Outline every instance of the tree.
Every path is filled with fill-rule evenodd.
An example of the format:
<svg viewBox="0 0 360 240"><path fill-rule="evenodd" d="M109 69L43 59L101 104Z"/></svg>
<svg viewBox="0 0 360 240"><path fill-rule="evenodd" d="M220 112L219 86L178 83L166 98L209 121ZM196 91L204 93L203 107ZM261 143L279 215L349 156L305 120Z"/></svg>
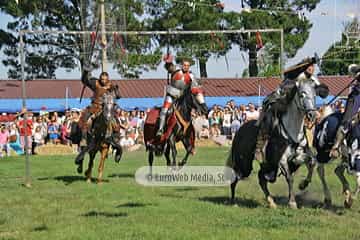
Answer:
<svg viewBox="0 0 360 240"><path fill-rule="evenodd" d="M291 58L295 56L298 50L302 47L309 36L309 32L312 26L311 22L303 15L304 11L312 11L321 0L310 0L306 1L300 0L291 1L287 0L242 0L244 8L238 19L229 19L229 26L235 26L240 22L242 27L245 29L283 28L284 32L284 48L286 58ZM237 36L232 40L235 44L239 45L241 50L249 52L249 76L258 76L258 63L256 44L256 40L254 35L242 34L240 38ZM272 56L273 62L272 68L276 69L279 64L280 52L280 37L278 33L269 33L261 35L264 43L271 42L274 47L267 53Z"/></svg>
<svg viewBox="0 0 360 240"><path fill-rule="evenodd" d="M11 78L20 78L20 64L18 60L19 55L18 48L19 39L18 32L23 29L42 30L87 31L95 31L98 27L99 18L98 9L99 3L89 0L53 0L50 5L46 0L33 0L31 1L21 0L17 6L14 1L0 2L0 7L2 11L12 16L15 21L8 23L8 30L0 32L0 47L2 47L6 58L3 62L5 66L9 67L8 76ZM99 52L103 46L94 36L86 35L54 34L30 34L23 37L26 44L25 53L25 65L26 78L30 79L35 78L56 78L55 71L59 68L63 68L71 70L78 66L82 69L84 64L88 64L91 58L91 63L95 68L99 66ZM118 13L127 8L124 17L129 26L137 30L142 30L144 26L139 18L143 13L143 6L140 0L117 0L105 5L110 9L107 21L111 19L116 22ZM154 61L150 60L144 61L139 60L135 63L125 63L125 71L120 72L125 76L139 76L142 70L147 69L145 65L151 65L154 69ZM128 38L126 44L126 50L129 54L139 49L145 49L151 40L132 39ZM108 53L117 53L120 47L113 43L113 36L107 35L109 44L105 45ZM116 54L110 54L110 61L115 59ZM120 66L115 63L115 67ZM125 4L126 8L122 8Z"/></svg>
<svg viewBox="0 0 360 240"><path fill-rule="evenodd" d="M183 31L196 30L218 30L223 28L224 18L223 5L217 0L204 0L182 1L156 0L146 0L147 11L151 16L148 22L150 30L179 30ZM219 57L225 55L227 51L231 49L231 43L227 42L224 35L209 34L207 35L190 35L154 36L154 40L156 41L160 48L167 48L171 46L171 49L176 52L177 58L177 62L187 59L192 61L199 60L200 72L201 77L207 77L206 64L210 56Z"/></svg>
<svg viewBox="0 0 360 240"><path fill-rule="evenodd" d="M312 25L304 15L304 11L312 11L320 0L310 0L306 1L300 0L243 0L244 9L241 13L235 12L224 12L222 8L216 7L221 4L220 1L212 0L194 0L190 1L164 0L147 0L146 4L152 18L149 24L153 30L166 30L170 29L187 30L252 29L279 28L283 28L285 35L285 57L291 58L296 55L297 50L303 46L309 35L309 31ZM192 35L181 36L177 35L175 39L168 40L164 37L157 37L160 46L164 47L169 43L174 49L178 55L198 59L200 64L200 72L202 77L206 77L206 63L211 55L217 57L223 56L232 48L233 44L239 45L241 51L247 51L249 55L249 72L250 76L258 76L256 40L254 34L226 34L228 35L210 36L190 36ZM270 42L275 46L268 53L272 56L273 62L272 70L278 69L280 54L280 38L279 33L268 33L263 35L263 42ZM214 42L217 47L213 48Z"/></svg>
<svg viewBox="0 0 360 240"><path fill-rule="evenodd" d="M351 22L347 22L344 27L341 40L333 44L326 52L323 56L321 66L320 64L321 73L327 75L348 75L348 66L353 63L359 64L360 60L360 23L358 19L354 18Z"/></svg>

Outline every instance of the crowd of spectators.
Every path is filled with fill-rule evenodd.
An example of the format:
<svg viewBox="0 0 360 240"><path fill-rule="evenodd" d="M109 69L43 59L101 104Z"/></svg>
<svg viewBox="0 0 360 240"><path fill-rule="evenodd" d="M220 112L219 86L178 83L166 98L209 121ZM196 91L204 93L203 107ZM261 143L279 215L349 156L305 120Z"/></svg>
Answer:
<svg viewBox="0 0 360 240"><path fill-rule="evenodd" d="M1 126L0 135L0 157L10 154L10 149L12 149L18 154L24 153L25 139L25 135L27 135L28 148L30 154L36 154L36 147L46 144L58 144L71 145L71 141L68 139L71 129L72 122L79 122L81 110L77 109L72 109L64 112L65 113L49 112L43 111L37 114L27 112L28 116L26 130L22 112L14 115L3 113L2 117L7 116L8 121L4 121L0 122ZM258 119L261 109L251 103L236 106L235 101L231 100L224 106L215 105L209 110L208 115L200 115L193 110L192 115L193 123L197 139L209 139L220 136L225 136L230 141L242 124L251 120ZM120 145L125 148L129 148L135 145L143 144L143 137L144 121L146 117L146 111L141 111L137 109L130 111L126 111L118 108L114 114L120 123ZM345 107L343 101L337 101L332 106L334 110L340 111L344 111Z"/></svg>

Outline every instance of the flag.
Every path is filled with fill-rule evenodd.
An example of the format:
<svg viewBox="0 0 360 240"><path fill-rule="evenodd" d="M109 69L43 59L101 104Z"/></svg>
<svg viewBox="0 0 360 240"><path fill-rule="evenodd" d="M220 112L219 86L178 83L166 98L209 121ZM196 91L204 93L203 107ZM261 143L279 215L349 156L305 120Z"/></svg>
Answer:
<svg viewBox="0 0 360 240"><path fill-rule="evenodd" d="M263 44L260 32L256 32L256 49L257 51L261 49L263 46Z"/></svg>

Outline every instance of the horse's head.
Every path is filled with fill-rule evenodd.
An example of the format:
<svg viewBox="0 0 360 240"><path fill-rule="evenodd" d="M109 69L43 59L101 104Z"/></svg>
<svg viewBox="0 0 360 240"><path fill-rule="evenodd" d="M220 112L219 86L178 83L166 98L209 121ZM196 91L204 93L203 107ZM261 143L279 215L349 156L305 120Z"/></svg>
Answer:
<svg viewBox="0 0 360 240"><path fill-rule="evenodd" d="M102 110L103 117L104 117L106 121L110 121L112 119L114 110L115 103L114 98L115 98L113 94L109 93L105 93L102 98Z"/></svg>
<svg viewBox="0 0 360 240"><path fill-rule="evenodd" d="M298 109L306 114L306 117L313 123L316 119L317 114L316 105L316 88L317 84L315 80L311 78L302 81L298 81L297 84L297 100L298 98L297 105Z"/></svg>

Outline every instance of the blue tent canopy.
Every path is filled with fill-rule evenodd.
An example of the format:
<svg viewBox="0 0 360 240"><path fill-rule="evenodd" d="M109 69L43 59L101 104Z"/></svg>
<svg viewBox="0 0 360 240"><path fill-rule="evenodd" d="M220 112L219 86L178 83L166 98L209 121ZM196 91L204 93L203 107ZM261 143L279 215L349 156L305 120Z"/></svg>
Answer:
<svg viewBox="0 0 360 240"><path fill-rule="evenodd" d="M50 112L55 111L62 112L68 109L73 108L77 108L81 109L84 108L90 104L90 98L83 99L80 104L79 98L60 99L56 98L57 99L48 98L46 99L26 99L26 105L29 110L34 112L38 112L43 109ZM146 110L147 108L151 108L155 106L161 106L163 102L163 98L124 98L117 100L117 104L123 109L128 111L137 108L141 110ZM260 96L240 96L228 96L224 97L205 97L206 102L209 108L213 106L214 104L223 106L230 100L234 100L237 105L243 104L247 104L251 102L257 105L261 104L264 98L263 96L259 97ZM21 111L22 105L22 99L0 99L0 112L5 112L12 113ZM317 105L320 106L329 101L332 97L331 95L326 99L317 98Z"/></svg>

